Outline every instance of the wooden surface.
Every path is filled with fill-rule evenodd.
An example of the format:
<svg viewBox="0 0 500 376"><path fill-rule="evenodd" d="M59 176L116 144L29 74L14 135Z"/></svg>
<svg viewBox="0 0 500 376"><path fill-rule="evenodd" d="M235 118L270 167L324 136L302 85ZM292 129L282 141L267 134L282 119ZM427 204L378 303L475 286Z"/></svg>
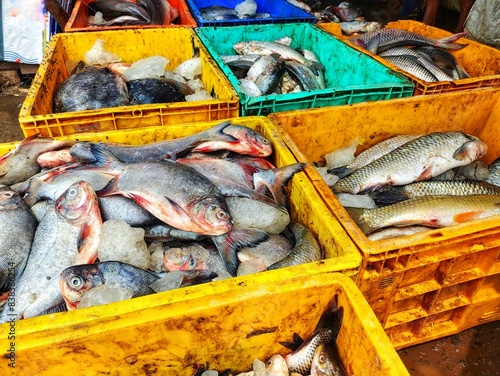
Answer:
<svg viewBox="0 0 500 376"><path fill-rule="evenodd" d="M57 0L46 0L45 2L45 6L47 10L52 16L56 21L63 31L66 24L69 19L69 15L65 10L59 3Z"/></svg>

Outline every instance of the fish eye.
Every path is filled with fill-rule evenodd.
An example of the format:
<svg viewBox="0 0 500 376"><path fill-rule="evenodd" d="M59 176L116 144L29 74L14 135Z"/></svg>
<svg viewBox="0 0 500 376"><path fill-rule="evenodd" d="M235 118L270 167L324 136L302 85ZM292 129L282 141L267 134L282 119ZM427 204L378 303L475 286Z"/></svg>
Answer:
<svg viewBox="0 0 500 376"><path fill-rule="evenodd" d="M78 191L76 188L70 188L68 191L68 196L76 196Z"/></svg>
<svg viewBox="0 0 500 376"><path fill-rule="evenodd" d="M77 288L81 286L83 282L81 277L75 276L70 279L70 283L71 287Z"/></svg>
<svg viewBox="0 0 500 376"><path fill-rule="evenodd" d="M216 214L217 219L222 220L228 220L229 218L229 216L227 212L221 209Z"/></svg>
<svg viewBox="0 0 500 376"><path fill-rule="evenodd" d="M323 353L321 353L319 357L319 362L321 363L325 363L327 359L326 358L325 354Z"/></svg>

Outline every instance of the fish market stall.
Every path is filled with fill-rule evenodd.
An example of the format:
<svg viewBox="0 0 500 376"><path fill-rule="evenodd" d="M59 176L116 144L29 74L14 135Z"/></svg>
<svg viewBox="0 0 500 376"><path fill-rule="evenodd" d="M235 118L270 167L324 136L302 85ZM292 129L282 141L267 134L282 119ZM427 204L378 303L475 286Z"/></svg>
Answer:
<svg viewBox="0 0 500 376"><path fill-rule="evenodd" d="M393 230L409 230L409 225L420 225L419 232L401 232L377 239L370 237L378 232L369 227L369 218L355 216L356 206L377 213L363 198L377 192L383 192L381 187L400 184L398 173L410 177L419 157L413 152L405 151L406 158L398 159L394 151L338 180L334 167L323 167L327 155L337 149L350 147L357 155L378 143L402 135L417 135L416 142L423 135L454 131L467 133L481 150L477 154L469 148L471 158L462 158L458 150L452 160L470 163L476 158L484 165L472 165L475 179L483 179L488 176L487 183L494 183L496 163L491 163L499 156L497 129L500 91L488 87L469 91L378 102L303 111L291 111L268 115L272 122L278 127L280 134L299 161L317 163L319 170L306 170L323 199L360 249L363 260L357 283L396 348L402 348L452 334L485 322L498 320L499 299L497 286L499 282L498 245L499 216L496 212L496 195L486 195L493 203L485 217L480 215L485 208L470 211L474 206L463 208L454 214L452 223L440 223L446 213L432 215L424 220L416 207L405 211L412 219L395 223ZM376 171L379 161L388 159L392 155L403 164L391 172L379 172L377 180L361 177L363 171ZM341 192L360 192L348 201L341 199ZM421 173L420 180L427 180L434 176L429 168ZM441 206L437 202L424 204L428 211ZM381 207L395 209L412 200ZM491 173L487 168L484 175L476 173L485 169L484 164L491 165ZM381 182L380 177L394 178L394 181ZM356 178L359 184L346 189ZM429 146L420 150L428 152L432 150ZM458 202L466 202L467 198L457 198ZM413 142L408 140L401 148ZM435 196L448 198L454 196ZM386 218L384 213L378 217Z"/></svg>

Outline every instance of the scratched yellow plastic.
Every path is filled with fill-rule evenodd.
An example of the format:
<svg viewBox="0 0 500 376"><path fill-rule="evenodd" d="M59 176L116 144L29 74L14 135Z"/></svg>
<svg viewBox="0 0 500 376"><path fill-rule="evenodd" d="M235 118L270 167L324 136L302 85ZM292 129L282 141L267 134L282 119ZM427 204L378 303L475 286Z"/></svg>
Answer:
<svg viewBox="0 0 500 376"><path fill-rule="evenodd" d="M401 376L409 374L365 300L351 279L340 273L326 273L307 276L298 276L289 280L273 280L262 274L251 279L237 278L229 285L211 284L212 290L209 295L200 289L189 288L184 291L137 298L130 301L118 303L104 310L96 307L76 311L69 315L56 315L52 318L42 317L19 323L16 332L17 347L15 364L19 373L7 372L1 374L28 375L56 375L60 374L83 375L168 375L192 376L195 364L203 364L221 372L229 368L235 373L250 370L254 359L266 360L275 353L286 354L290 352L278 342L290 341L296 332L306 339L312 332L329 301L338 293L338 303L344 310L343 322L337 341L341 360L349 375L384 375ZM8 341L2 336L0 342L2 349L7 348Z"/></svg>
<svg viewBox="0 0 500 376"><path fill-rule="evenodd" d="M289 295L253 298L276 286L286 290L286 280L308 275L323 274L319 279L326 283L334 283L332 272L341 272L355 281L361 262L361 257L355 245L334 216L323 203L306 174L302 172L296 174L289 185L291 219L308 227L318 240L325 254L325 260L166 292L139 300L134 299L89 310L76 311L20 321L16 325L18 366L25 374L52 375L64 369L89 374L108 369L114 374L143 374L157 368L162 375L189 375L191 362L213 361L220 356L225 366L239 359L235 366L241 369L246 366L243 362L255 356L261 356L278 347L266 336L244 339L248 331L275 326L288 330L300 328L304 322L299 316L281 316L285 311L277 314L268 306L259 306L259 302L290 300L286 305L280 303L281 308L296 305L296 300ZM201 122L201 123L73 135L62 137L70 139L116 142L137 145L194 134L215 125L219 122ZM283 142L267 117L245 117L230 119L234 123L245 125L264 135L272 143L274 151L272 160L277 167L297 162L295 158ZM312 298L311 291L294 293L306 300L300 312L309 311L314 303L327 298L318 286L317 298ZM373 346L368 328L358 327L358 343L361 335L368 338L361 344L367 348ZM392 368L382 354L392 354L392 349L387 348L379 357L384 369ZM17 143L0 144L0 156L12 149ZM7 336L0 335L1 351L8 345ZM0 333L8 333L10 324L2 324ZM269 323L265 324L258 322L263 315ZM265 343L270 346L267 350L259 349ZM304 278L300 284L308 285L308 278ZM248 350L248 346L256 350L254 355ZM243 328L243 323L237 320L249 321ZM212 332L210 338L206 338L208 332ZM364 320L365 312L359 317ZM224 293L220 298L216 293Z"/></svg>
<svg viewBox="0 0 500 376"><path fill-rule="evenodd" d="M93 132L128 129L142 127L224 119L239 116L239 101L238 96L226 77L213 61L208 52L192 29L187 27L141 29L127 30L112 30L81 33L62 33L54 35L50 42L19 114L19 122L25 136L39 133L46 137L53 137L85 132ZM85 53L91 49L97 39L104 40L104 49L121 57L121 62L132 63L140 59L156 55L164 56L170 61L166 68L171 70L184 61L194 57L198 52L202 62L202 72L201 79L206 90L216 99L190 102L180 102L116 107L105 109L80 111L63 113L51 113L55 90L70 74L75 64L84 59Z"/></svg>
<svg viewBox="0 0 500 376"><path fill-rule="evenodd" d="M500 86L500 51L492 47L469 39L463 38L459 39L456 43L468 44L465 48L458 50L449 50L461 64L471 77L452 81L427 82L416 77L388 62L387 60L349 42L348 39L352 37L343 35L340 26L334 23L323 23L316 25L325 31L343 40L354 48L372 57L384 65L402 74L411 81L415 83L415 88L414 95L419 95L434 94L455 91L459 91L483 87L496 87ZM429 26L417 21L409 20L401 20L394 22L390 22L384 27L391 28L398 28L419 34L427 37L440 39L452 35L452 33L435 27Z"/></svg>
<svg viewBox="0 0 500 376"><path fill-rule="evenodd" d="M363 259L357 283L395 346L400 348L458 332L465 328L500 319L500 306L489 303L500 299L500 290L485 287L489 278L495 278L500 272L500 216L470 222L413 235L371 242L354 222L318 173L311 168L306 171L323 200L342 225L361 252ZM500 123L500 90L492 88L481 88L467 91L359 104L302 111L292 111L272 114L268 116L278 130L284 141L300 162L320 162L325 154L350 144L357 139L360 144L357 149L358 153L383 140L395 135L441 131L463 131L479 137L488 145L488 151L481 161L489 164L500 155L500 141L498 127Z"/></svg>

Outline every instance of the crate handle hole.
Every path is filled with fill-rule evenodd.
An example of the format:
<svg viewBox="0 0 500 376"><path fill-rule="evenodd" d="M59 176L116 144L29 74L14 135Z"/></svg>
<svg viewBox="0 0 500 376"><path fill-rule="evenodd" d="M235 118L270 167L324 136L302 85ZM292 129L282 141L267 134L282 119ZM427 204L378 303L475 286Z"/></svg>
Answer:
<svg viewBox="0 0 500 376"><path fill-rule="evenodd" d="M438 233L431 233L429 236L432 238L436 238L443 237L443 234L440 232L436 232Z"/></svg>
<svg viewBox="0 0 500 376"><path fill-rule="evenodd" d="M136 109L137 110L133 110L132 115L134 117L142 117L143 113L142 114L142 110Z"/></svg>

